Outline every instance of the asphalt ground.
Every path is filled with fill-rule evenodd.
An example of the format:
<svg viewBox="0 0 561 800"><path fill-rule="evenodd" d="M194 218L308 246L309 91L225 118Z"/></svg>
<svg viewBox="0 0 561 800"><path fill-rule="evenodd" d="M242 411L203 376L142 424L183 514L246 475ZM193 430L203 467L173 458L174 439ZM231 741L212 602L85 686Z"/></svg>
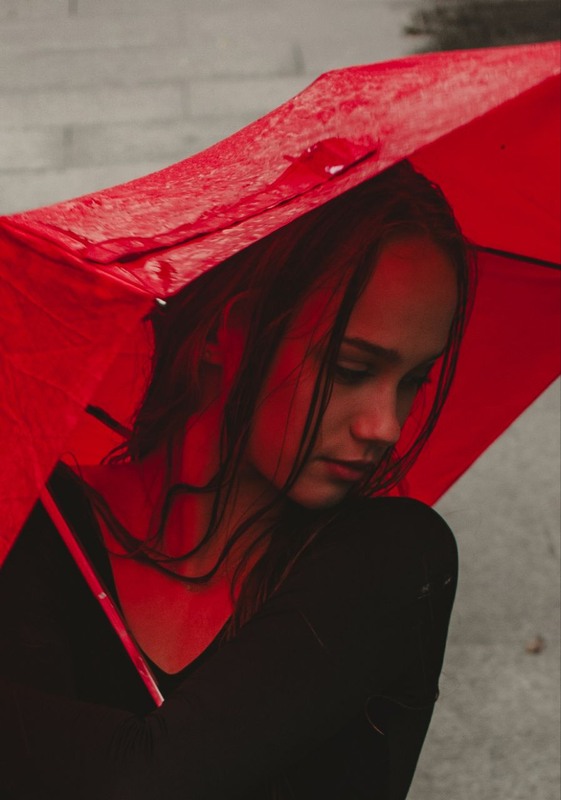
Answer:
<svg viewBox="0 0 561 800"><path fill-rule="evenodd" d="M427 37L404 36L404 29L419 26L418 8L404 0L149 0L0 0L0 213L9 213L79 195L151 172L201 150L283 102L329 68L399 57L427 45ZM437 505L457 534L460 549L461 577L441 685L441 694L409 798L418 800L558 800L560 731L559 720L559 385L558 381L493 445L447 493ZM531 647L540 636L545 646Z"/></svg>

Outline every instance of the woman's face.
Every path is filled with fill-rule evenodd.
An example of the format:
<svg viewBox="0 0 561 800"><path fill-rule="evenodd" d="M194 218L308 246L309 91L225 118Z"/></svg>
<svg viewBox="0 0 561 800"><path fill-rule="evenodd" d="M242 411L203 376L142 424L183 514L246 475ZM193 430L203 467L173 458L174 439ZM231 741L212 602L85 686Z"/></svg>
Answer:
<svg viewBox="0 0 561 800"><path fill-rule="evenodd" d="M338 356L333 390L311 453L289 493L293 500L308 508L328 507L341 501L355 483L361 481L389 448L396 444L419 388L426 379L431 367L444 349L456 304L456 279L453 266L441 248L426 236L412 235L390 241L383 248L372 276L352 312ZM250 491L261 493L281 488L285 483L296 459L322 355L321 341L329 330L333 315L325 292L316 292L299 307L280 345L260 393L241 475Z"/></svg>

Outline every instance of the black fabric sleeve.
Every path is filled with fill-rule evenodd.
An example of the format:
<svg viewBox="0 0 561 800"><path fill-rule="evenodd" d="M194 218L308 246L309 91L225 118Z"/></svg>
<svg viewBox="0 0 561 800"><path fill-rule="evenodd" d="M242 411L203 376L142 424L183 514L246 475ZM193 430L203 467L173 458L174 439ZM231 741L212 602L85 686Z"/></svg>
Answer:
<svg viewBox="0 0 561 800"><path fill-rule="evenodd" d="M0 719L6 739L0 781L2 788L23 793L32 783L44 788L40 798L82 798L86 800L211 800L242 797L267 779L297 768L302 759L366 712L387 739L390 768L389 800L405 799L429 720L436 693L457 576L457 550L450 529L432 509L412 500L381 499L360 503L347 520L304 555L281 588L239 632L181 684L160 709L143 716L50 695L4 680L0 681Z"/></svg>

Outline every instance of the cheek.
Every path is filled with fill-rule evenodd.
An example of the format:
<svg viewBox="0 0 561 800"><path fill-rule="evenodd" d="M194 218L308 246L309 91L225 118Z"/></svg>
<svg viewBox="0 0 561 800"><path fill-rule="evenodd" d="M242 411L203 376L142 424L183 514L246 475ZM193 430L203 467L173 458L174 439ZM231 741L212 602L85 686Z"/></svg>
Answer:
<svg viewBox="0 0 561 800"><path fill-rule="evenodd" d="M416 400L422 392L422 390L418 390L414 387L412 387L407 389L401 390L398 394L396 406L396 414L401 427L404 425L412 410Z"/></svg>
<svg viewBox="0 0 561 800"><path fill-rule="evenodd" d="M249 455L255 466L269 478L273 477L283 482L288 476L296 458L304 430L314 381L299 372L289 375L275 371L273 378L267 382L254 416L249 446Z"/></svg>

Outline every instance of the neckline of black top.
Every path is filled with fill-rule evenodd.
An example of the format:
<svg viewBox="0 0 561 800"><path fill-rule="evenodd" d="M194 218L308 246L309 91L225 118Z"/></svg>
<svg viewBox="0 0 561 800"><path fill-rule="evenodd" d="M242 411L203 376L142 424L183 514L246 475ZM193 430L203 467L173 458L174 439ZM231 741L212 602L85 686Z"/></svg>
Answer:
<svg viewBox="0 0 561 800"><path fill-rule="evenodd" d="M122 614L109 557L106 550L101 530L95 515L92 504L78 475L65 463L59 462L49 481L49 487L66 520L85 552L108 593ZM175 673L166 672L157 664L137 645L164 696L193 671L217 649L225 635L229 620L224 625L205 649L182 669Z"/></svg>

